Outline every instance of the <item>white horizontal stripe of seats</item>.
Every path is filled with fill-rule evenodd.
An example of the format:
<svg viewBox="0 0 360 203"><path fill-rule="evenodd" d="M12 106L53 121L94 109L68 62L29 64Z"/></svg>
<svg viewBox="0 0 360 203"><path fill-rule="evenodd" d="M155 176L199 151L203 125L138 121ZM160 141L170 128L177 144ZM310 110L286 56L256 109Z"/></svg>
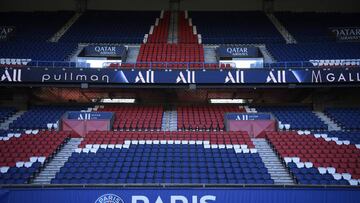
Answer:
<svg viewBox="0 0 360 203"><path fill-rule="evenodd" d="M360 180L352 179L351 178L351 174L347 173L341 173L343 174L337 173L336 174L336 169L333 167L317 167L318 170L320 174L324 174L328 173L332 175L333 176L335 180L339 180L343 178L343 179L347 180L350 184L351 185L360 185ZM296 164L297 168L311 168L313 167L313 163L311 162L301 162L299 157L284 157L284 160L286 164L287 165L292 162Z"/></svg>
<svg viewBox="0 0 360 203"><path fill-rule="evenodd" d="M338 145L350 145L350 141L348 140L339 140L339 138L335 137L328 137L328 135L324 133L320 134L317 133L313 134L314 137L319 139L323 139L328 142L334 141ZM310 135L311 133L310 131L306 130L304 131L297 131L298 135ZM360 144L359 146L355 146L358 148L360 148Z"/></svg>
<svg viewBox="0 0 360 203"><path fill-rule="evenodd" d="M18 138L22 136L22 133L8 133L6 137L0 137L0 140L5 141L11 140L9 139L13 137L15 138ZM36 135L40 132L39 131L38 129L33 129L35 130L26 130L25 133L27 135Z"/></svg>
<svg viewBox="0 0 360 203"><path fill-rule="evenodd" d="M58 128L58 124L56 123L47 123L47 127L49 130L53 129L57 129Z"/></svg>
<svg viewBox="0 0 360 203"><path fill-rule="evenodd" d="M308 60L315 66L336 66L343 65L347 66L354 65L359 65L360 63L360 59L323 59L319 60L313 59L315 60Z"/></svg>
<svg viewBox="0 0 360 203"><path fill-rule="evenodd" d="M21 137L21 133L8 133L6 137L0 137L0 140L5 141L11 140L9 139L13 137L17 138Z"/></svg>
<svg viewBox="0 0 360 203"><path fill-rule="evenodd" d="M335 141L337 145L350 145L350 141L348 140L339 140L339 138L337 137L328 137L328 135L326 134L314 134L314 137L319 138L321 138L328 142L333 141Z"/></svg>
<svg viewBox="0 0 360 203"><path fill-rule="evenodd" d="M31 60L32 59L27 59L11 58L0 58L0 64L3 65L27 65Z"/></svg>
<svg viewBox="0 0 360 203"><path fill-rule="evenodd" d="M29 168L31 167L33 163L37 162L44 163L46 159L46 157L30 157L29 161L27 162L16 162L16 166L17 168L24 167ZM0 169L0 173L7 173L7 171L8 171L10 167L8 166L1 166Z"/></svg>
<svg viewBox="0 0 360 203"><path fill-rule="evenodd" d="M89 144L85 145L85 148L80 148L73 150L77 153L85 152L86 153L96 153L99 148L105 149L110 148L110 149L119 148L119 149L124 148L129 148L131 144L132 145L145 144L178 144L189 145L187 144L194 145L203 145L204 148L219 149L234 149L235 153L257 153L257 149L253 148L249 149L247 145L234 145L226 144L228 145L222 144L210 144L210 141L206 140L202 141L203 140L126 140L125 139L124 144Z"/></svg>

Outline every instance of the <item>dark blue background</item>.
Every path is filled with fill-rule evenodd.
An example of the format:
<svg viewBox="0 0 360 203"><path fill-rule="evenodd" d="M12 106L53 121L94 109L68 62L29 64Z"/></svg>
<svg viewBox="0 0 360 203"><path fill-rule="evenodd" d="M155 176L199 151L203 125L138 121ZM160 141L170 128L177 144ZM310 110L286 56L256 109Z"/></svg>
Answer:
<svg viewBox="0 0 360 203"><path fill-rule="evenodd" d="M234 189L230 188L218 189L182 189L178 188L170 189L110 189L102 189L98 188L90 189L73 188L69 189L53 188L49 189L4 189L0 190L0 203L58 203L94 203L99 196L111 193L117 195L123 199L124 203L131 203L131 195L145 195L150 199L150 203L154 203L159 194L165 203L169 203L170 195L179 195L186 196L191 203L191 195L197 195L199 197L206 195L216 195L216 203L303 203L355 203L359 202L360 196L360 190L355 188L242 188ZM212 203L213 201L208 202Z"/></svg>
<svg viewBox="0 0 360 203"><path fill-rule="evenodd" d="M225 82L230 73L235 80L237 70L243 74L244 80L236 84L320 84L359 83L360 79L360 69L354 68L337 68L329 69L311 68L307 69L297 68L292 69L276 69L272 70L268 69L225 70L195 70L195 84L222 84L224 85L235 84L231 81ZM21 82L8 81L6 78L0 83L39 83L46 84L50 83L78 84L82 83L97 84L101 83L110 84L141 84L141 82L136 82L136 78L140 71L145 78L147 70L123 70L107 69L53 68L45 68L37 67L35 68L18 68L17 75L21 69ZM181 71L186 78L189 73L185 70L174 70L170 71L160 70L154 70L154 82L150 84L185 84L181 81L180 83L176 82ZM82 80L76 80L64 79L64 74L71 75L69 74L87 76L87 78ZM13 68L2 68L0 71L0 78L7 72L12 78L14 73ZM109 81L99 80L95 81L90 79L92 75L101 78L104 76L109 77ZM45 81L42 80L44 75L50 76L50 79ZM339 80L340 76L344 76L346 80ZM352 74L352 81L350 81L349 74ZM189 79L186 84L193 81ZM314 75L318 76L317 79ZM60 75L61 79L59 80Z"/></svg>

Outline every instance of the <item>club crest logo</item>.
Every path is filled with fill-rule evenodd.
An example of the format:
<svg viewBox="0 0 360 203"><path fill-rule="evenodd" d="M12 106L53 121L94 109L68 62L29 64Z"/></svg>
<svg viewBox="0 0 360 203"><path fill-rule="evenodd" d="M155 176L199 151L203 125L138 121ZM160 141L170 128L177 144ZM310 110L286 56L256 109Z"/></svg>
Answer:
<svg viewBox="0 0 360 203"><path fill-rule="evenodd" d="M101 196L94 202L97 203L124 203L124 201L118 196L114 194L105 194Z"/></svg>

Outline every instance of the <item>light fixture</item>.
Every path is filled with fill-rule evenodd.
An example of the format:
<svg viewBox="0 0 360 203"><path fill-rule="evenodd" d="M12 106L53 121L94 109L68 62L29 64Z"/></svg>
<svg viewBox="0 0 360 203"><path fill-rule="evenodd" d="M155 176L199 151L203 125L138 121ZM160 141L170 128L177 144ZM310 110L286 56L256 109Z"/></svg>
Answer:
<svg viewBox="0 0 360 203"><path fill-rule="evenodd" d="M102 99L101 98L100 103L135 103L135 99L112 99L108 98L106 99Z"/></svg>
<svg viewBox="0 0 360 203"><path fill-rule="evenodd" d="M250 101L243 99L210 99L210 103L215 104L242 104L247 103Z"/></svg>

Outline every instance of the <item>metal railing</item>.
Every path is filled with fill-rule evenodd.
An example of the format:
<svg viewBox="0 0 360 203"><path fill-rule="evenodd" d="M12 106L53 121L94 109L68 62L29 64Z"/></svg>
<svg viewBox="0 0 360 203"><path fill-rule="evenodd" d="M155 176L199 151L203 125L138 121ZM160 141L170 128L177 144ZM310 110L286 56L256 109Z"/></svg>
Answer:
<svg viewBox="0 0 360 203"><path fill-rule="evenodd" d="M339 188L360 189L360 186L340 185L305 185L295 184L289 185L283 184L285 185L269 184L163 184L158 184L16 184L0 185L0 188L30 188L28 189L35 188L107 188L105 187L114 188L156 188L154 189L163 188Z"/></svg>
<svg viewBox="0 0 360 203"><path fill-rule="evenodd" d="M94 68L106 68L129 69L225 69L234 68L232 62L224 63L217 63L195 62L147 62L125 63L117 63L105 62L102 67L91 67ZM263 68L267 69L282 68L319 68L342 67L360 67L360 59L347 59L345 60L322 60L300 61L290 61L267 63L263 63ZM35 67L58 68L90 68L89 64L82 62L58 61L28 61L12 60L3 60L0 62L0 66L5 67Z"/></svg>

